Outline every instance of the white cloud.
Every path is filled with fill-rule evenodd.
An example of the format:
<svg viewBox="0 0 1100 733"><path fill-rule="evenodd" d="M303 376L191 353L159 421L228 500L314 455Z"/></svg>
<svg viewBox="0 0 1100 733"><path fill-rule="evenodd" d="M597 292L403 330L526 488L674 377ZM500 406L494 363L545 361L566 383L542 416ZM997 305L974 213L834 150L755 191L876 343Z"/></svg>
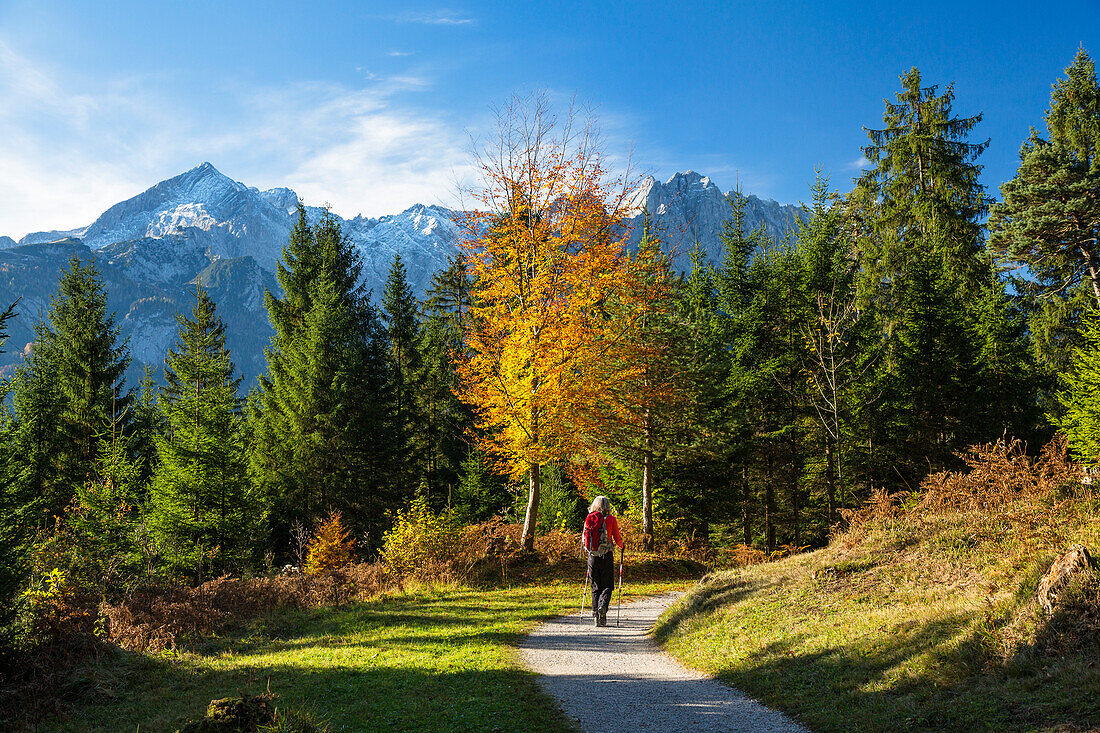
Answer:
<svg viewBox="0 0 1100 733"><path fill-rule="evenodd" d="M0 233L18 238L29 231L74 228L88 224L109 206L207 159L232 178L263 188L288 185L310 203L329 202L341 216L393 214L415 203L451 203L456 183L471 176L466 136L459 124L406 104L408 94L430 87L428 79L412 76L376 78L360 89L332 83L311 83L256 90L227 85L202 90L212 101L202 106L181 101L186 95L159 91L165 85L144 80L110 80L90 92L49 72L0 41L0 168Z"/></svg>
<svg viewBox="0 0 1100 733"><path fill-rule="evenodd" d="M862 155L857 159L848 164L848 168L853 170L864 169L870 165L870 161L864 156Z"/></svg>
<svg viewBox="0 0 1100 733"><path fill-rule="evenodd" d="M404 57L413 55L413 52L399 51L390 51L387 56L396 57Z"/></svg>
<svg viewBox="0 0 1100 733"><path fill-rule="evenodd" d="M445 25L456 26L474 24L474 19L451 9L442 9L431 12L409 12L393 17L396 22L433 25Z"/></svg>

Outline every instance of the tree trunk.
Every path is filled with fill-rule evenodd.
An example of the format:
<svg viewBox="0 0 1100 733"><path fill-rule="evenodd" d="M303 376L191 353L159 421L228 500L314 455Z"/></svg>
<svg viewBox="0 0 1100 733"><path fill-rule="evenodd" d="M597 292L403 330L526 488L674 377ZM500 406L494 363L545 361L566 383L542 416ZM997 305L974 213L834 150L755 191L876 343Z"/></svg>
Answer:
<svg viewBox="0 0 1100 733"><path fill-rule="evenodd" d="M650 414L647 408L645 420L645 440L643 454L642 494L642 518L643 548L647 551L651 551L654 546L652 501L653 483L653 470L652 427Z"/></svg>
<svg viewBox="0 0 1100 733"><path fill-rule="evenodd" d="M836 480L834 470L834 445L831 437L826 437L825 443L826 473L825 477L828 518L828 526L831 530L836 521Z"/></svg>
<svg viewBox="0 0 1100 733"><path fill-rule="evenodd" d="M770 552L774 551L776 534L774 522L775 510L773 477L773 458L769 450L769 454L767 460L767 467L765 479L765 530L767 550Z"/></svg>
<svg viewBox="0 0 1100 733"><path fill-rule="evenodd" d="M744 545L751 546L753 542L752 521L752 512L750 488L747 465L743 460L741 466L742 514Z"/></svg>
<svg viewBox="0 0 1100 733"><path fill-rule="evenodd" d="M525 516L522 539L524 549L533 552L541 485L540 467L532 462L529 466L529 496Z"/></svg>
<svg viewBox="0 0 1100 733"><path fill-rule="evenodd" d="M642 518L643 548L647 551L651 551L654 545L653 528L652 503L653 468L653 452L647 449L643 453L642 500Z"/></svg>

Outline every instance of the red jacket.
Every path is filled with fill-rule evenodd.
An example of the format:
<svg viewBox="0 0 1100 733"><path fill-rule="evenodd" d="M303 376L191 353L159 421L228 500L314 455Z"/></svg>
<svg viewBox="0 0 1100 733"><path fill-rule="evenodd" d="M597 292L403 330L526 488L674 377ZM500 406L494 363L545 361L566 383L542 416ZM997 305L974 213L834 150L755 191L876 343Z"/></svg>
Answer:
<svg viewBox="0 0 1100 733"><path fill-rule="evenodd" d="M614 516L609 514L605 519L605 525L608 536L613 541L615 545L621 549L625 546L620 535L617 521Z"/></svg>

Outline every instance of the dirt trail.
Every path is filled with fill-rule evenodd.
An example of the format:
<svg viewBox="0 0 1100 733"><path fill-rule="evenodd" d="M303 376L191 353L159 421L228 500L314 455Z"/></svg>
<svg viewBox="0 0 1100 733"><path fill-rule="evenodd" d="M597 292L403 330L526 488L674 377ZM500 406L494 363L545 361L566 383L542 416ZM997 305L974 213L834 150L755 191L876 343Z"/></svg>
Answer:
<svg viewBox="0 0 1100 733"><path fill-rule="evenodd" d="M661 614L675 598L675 594L640 600L622 608L621 626L615 627L615 606L611 608L606 628L593 628L591 617L566 616L550 620L533 631L521 645L521 660L537 674L542 687L586 733L633 733L637 731L742 731L806 733L805 729L777 711L771 710L736 690L698 672L684 667L660 650L647 634Z"/></svg>

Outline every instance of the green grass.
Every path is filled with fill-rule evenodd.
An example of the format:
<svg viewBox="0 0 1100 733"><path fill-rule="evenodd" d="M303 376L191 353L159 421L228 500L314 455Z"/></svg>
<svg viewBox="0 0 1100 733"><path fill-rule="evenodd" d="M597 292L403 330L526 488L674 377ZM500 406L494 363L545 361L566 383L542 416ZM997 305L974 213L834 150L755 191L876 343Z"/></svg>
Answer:
<svg viewBox="0 0 1100 733"><path fill-rule="evenodd" d="M1097 639L1056 649L1049 648L1052 625L1039 614L1033 596L1039 578L1054 556L1048 549L1025 550L1010 530L990 526L979 516L947 516L872 521L864 536L779 562L711 575L665 614L656 634L668 651L687 664L709 672L774 707L787 711L815 731L1072 731L1100 729L1100 650ZM1070 539L1098 548L1100 531L1083 514L1066 529Z"/></svg>
<svg viewBox="0 0 1100 733"><path fill-rule="evenodd" d="M263 692L268 684L279 697L277 704L306 710L328 722L330 731L396 730L469 731L520 730L567 731L573 728L517 661L516 646L526 632L543 619L576 608L584 575L583 565L571 563L557 570L558 577L499 589L425 588L338 608L269 615L228 636L197 641L190 651L147 655L121 653L92 666L73 684L86 687L86 702L62 719L45 725L42 730L79 732L102 731L173 731L189 718L200 718L209 700L242 691ZM641 580L627 579L623 599L688 587L691 575L681 566L656 564Z"/></svg>

